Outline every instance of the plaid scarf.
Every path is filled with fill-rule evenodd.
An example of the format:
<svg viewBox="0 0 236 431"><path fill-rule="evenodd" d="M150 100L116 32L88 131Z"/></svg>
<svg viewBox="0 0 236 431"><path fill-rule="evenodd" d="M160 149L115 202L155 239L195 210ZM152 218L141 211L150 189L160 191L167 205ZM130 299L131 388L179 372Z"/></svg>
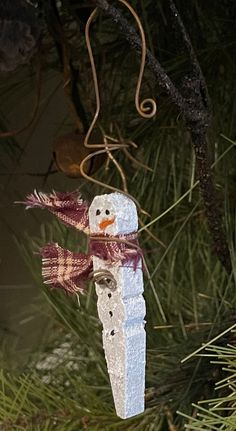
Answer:
<svg viewBox="0 0 236 431"><path fill-rule="evenodd" d="M49 284L56 288L61 288L66 291L72 293L78 292L83 293L85 289L85 285L93 273L93 264L92 257L96 256L108 263L122 266L124 264L129 265L135 270L142 256L141 250L138 247L137 238L137 234L131 234L129 235L117 236L117 241L112 237L104 235L104 241L100 235L98 240L95 236L90 238L88 254L78 253L74 253L61 247L57 243L52 243L47 245L41 249L40 253L42 257L42 274L45 284ZM128 241L128 245L126 242L118 242L118 240ZM131 244L133 244L133 249Z"/></svg>
<svg viewBox="0 0 236 431"><path fill-rule="evenodd" d="M93 270L93 264L92 257L95 256L111 264L120 265L124 264L129 265L135 270L142 257L142 252L138 245L137 232L126 235L110 236L106 234L93 235L89 236L89 254L78 253L74 253L61 247L55 243L51 243L39 250L42 257L42 274L44 283L56 288L61 288L65 291L71 293L84 292L86 282L92 274ZM65 224L74 227L89 234L88 221L88 204L82 200L77 192L69 193L58 193L54 192L48 195L34 191L34 194L29 195L24 203L27 208L37 207L47 209L59 218Z"/></svg>
<svg viewBox="0 0 236 431"><path fill-rule="evenodd" d="M81 253L74 253L61 247L55 243L50 243L41 249L40 253L42 257L42 274L44 283L56 288L61 288L67 292L72 293L78 292L83 293L85 289L85 284L92 272L93 267L91 256Z"/></svg>
<svg viewBox="0 0 236 431"><path fill-rule="evenodd" d="M26 205L26 209L31 208L38 208L45 209L49 210L52 214L56 215L62 222L68 226L71 226L86 233L89 233L88 208L89 206L87 202L82 200L80 195L77 191L65 193L58 192L54 192L50 194L46 194L35 190L33 194L27 196L26 201L20 202Z"/></svg>

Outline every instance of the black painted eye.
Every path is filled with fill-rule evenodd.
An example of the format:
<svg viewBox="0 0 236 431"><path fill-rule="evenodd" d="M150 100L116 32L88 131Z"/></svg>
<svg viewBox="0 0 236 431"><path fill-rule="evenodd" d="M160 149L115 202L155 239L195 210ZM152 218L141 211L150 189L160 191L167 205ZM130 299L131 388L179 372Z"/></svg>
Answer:
<svg viewBox="0 0 236 431"><path fill-rule="evenodd" d="M109 216L110 212L107 208L105 212L107 216L108 214Z"/></svg>
<svg viewBox="0 0 236 431"><path fill-rule="evenodd" d="M101 212L98 208L96 211L96 215L100 215Z"/></svg>

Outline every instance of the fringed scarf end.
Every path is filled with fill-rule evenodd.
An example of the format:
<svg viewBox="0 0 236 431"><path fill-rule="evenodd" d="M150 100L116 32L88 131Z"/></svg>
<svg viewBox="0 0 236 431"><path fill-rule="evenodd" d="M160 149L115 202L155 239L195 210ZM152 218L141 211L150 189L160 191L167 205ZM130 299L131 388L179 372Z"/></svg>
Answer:
<svg viewBox="0 0 236 431"><path fill-rule="evenodd" d="M42 257L42 276L45 284L50 285L51 287L63 289L66 293L84 293L86 288L86 282L92 270L92 262L91 257L80 253L74 253L61 247L56 243L51 243L41 248L40 253Z"/></svg>

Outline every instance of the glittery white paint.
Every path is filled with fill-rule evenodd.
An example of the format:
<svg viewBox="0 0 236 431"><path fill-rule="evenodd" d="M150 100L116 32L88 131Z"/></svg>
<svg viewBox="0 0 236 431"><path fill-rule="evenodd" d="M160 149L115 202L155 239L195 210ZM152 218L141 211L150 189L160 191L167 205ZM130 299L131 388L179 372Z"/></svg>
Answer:
<svg viewBox="0 0 236 431"><path fill-rule="evenodd" d="M103 326L103 343L114 400L117 415L124 419L144 412L145 368L146 336L144 327L145 303L142 295L143 291L143 277L141 259L136 270L127 264L122 266L116 265L110 265L95 256L93 260L94 271L104 269L110 271L116 281L117 286L114 291L96 284L98 314ZM136 206L128 197L118 193L112 193L95 197L89 209L89 221L91 233L108 233L112 235L127 234L137 231L138 225L138 220Z"/></svg>

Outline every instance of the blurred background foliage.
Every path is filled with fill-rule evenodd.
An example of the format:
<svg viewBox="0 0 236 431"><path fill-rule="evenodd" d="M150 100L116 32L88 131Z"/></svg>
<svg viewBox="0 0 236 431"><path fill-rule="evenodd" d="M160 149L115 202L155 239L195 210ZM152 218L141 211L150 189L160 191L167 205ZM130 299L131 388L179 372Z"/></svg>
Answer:
<svg viewBox="0 0 236 431"><path fill-rule="evenodd" d="M15 226L11 225L18 253L23 257L36 285L40 286L43 296L30 312L40 307L46 323L37 346L27 351L23 362L18 360L14 342L1 335L0 430L56 430L60 431L91 430L179 431L185 429L234 431L234 381L215 390L215 383L228 375L223 368L229 354L224 348L231 344L230 371L236 367L234 332L228 332L218 339L219 346L213 352L222 359L211 362L208 356L194 356L184 363L179 362L196 349L233 325L235 321L235 198L236 194L235 133L236 98L235 93L235 2L228 0L206 2L199 0L188 2L177 0L176 4L188 31L207 82L213 115L208 134L208 146L219 203L224 219L233 267L232 273L228 275L213 252L198 188L195 184L195 161L189 133L178 111L146 68L142 88L142 97L154 97L157 101L157 115L152 121L139 118L135 110L134 97L139 60L112 22L100 12L90 30L98 76L102 108L98 123L110 136L134 141L137 145L131 155L152 170L146 170L118 150L115 156L125 171L129 191L151 216L141 215L140 241L152 277L145 282L147 348L146 410L143 415L123 421L116 417L101 342L101 326L97 316L95 291L92 284L78 306L76 299L46 288L42 285L39 257L34 254L41 246L52 240L71 250L86 249L86 239L79 233L66 228L43 213L27 213L27 219L33 219L34 232L15 234ZM0 2L1 26L5 19L13 25L1 35L0 129L2 133L27 126L22 133L11 133L0 141L2 195L10 193L11 180L24 176L27 184L15 190L21 199L35 186L48 190L55 188L62 190L79 188L86 199L106 190L80 178L79 165L85 154L81 140L91 121L95 108L93 83L84 35L85 23L92 9L92 3L74 0L18 2L19 9L5 10ZM149 49L158 59L176 85L180 87L189 65L180 40L172 24L167 1L131 0L131 4L137 12L143 24ZM53 137L64 140L61 148L56 139L44 152L44 171L38 172L36 162L25 171L22 155L32 147L34 134L49 104L53 107L51 114L44 116L44 123L54 123L53 110L58 107L57 88L62 90L61 101L66 107ZM90 171L98 180L121 188L120 178L115 168L100 159ZM218 398L230 400L230 409L221 411L221 421L211 421L210 409L219 405L207 401L203 415L197 418L198 402ZM26 98L32 102L27 104L28 114L22 118L20 112ZM76 167L76 175L72 175L63 157ZM6 49L9 34L15 37L15 43ZM18 47L19 35L14 32L17 20L22 42ZM132 17L121 7L123 13L133 25ZM12 117L15 104L20 107ZM141 227L150 223L148 232ZM41 133L41 140L48 137Z"/></svg>

